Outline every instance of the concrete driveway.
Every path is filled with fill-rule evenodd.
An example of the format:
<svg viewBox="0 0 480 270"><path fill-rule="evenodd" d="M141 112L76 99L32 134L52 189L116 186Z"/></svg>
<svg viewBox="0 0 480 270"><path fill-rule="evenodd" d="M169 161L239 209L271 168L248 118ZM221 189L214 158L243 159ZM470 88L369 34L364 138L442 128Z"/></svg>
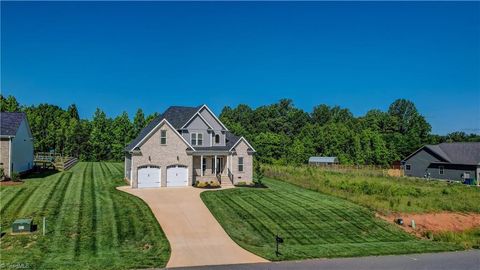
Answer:
<svg viewBox="0 0 480 270"><path fill-rule="evenodd" d="M200 193L204 190L191 187L179 188L135 189L128 187L119 187L118 189L136 196L142 199L148 204L169 240L171 247L171 256L166 267L179 267L209 265L234 264L266 262L268 261L243 249L234 242L222 228L204 204L200 197Z"/></svg>

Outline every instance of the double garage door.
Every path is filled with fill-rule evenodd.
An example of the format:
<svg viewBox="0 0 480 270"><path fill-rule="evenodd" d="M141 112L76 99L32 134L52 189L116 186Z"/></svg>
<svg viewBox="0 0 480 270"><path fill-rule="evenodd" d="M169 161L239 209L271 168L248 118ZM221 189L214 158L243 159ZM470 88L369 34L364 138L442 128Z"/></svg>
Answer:
<svg viewBox="0 0 480 270"><path fill-rule="evenodd" d="M138 168L138 188L154 188L161 187L161 168L158 166L151 165L147 166L142 166ZM171 187L188 186L188 170L187 166L179 165L172 165L167 167L167 186Z"/></svg>

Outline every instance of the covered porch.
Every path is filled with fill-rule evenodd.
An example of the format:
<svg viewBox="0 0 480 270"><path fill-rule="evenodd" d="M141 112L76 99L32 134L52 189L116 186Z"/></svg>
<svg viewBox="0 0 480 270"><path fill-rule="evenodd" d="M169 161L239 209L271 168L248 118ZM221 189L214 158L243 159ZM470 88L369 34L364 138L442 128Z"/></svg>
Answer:
<svg viewBox="0 0 480 270"><path fill-rule="evenodd" d="M200 153L196 153L192 155L193 161L193 182L201 181L208 182L217 180L221 185L227 185L232 184L231 175L231 156L228 152L226 153L214 153L202 152Z"/></svg>

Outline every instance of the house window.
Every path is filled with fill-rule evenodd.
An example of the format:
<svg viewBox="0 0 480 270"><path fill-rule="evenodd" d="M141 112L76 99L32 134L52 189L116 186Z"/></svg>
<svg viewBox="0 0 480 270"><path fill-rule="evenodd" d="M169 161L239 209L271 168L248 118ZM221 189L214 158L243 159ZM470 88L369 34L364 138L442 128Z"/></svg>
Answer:
<svg viewBox="0 0 480 270"><path fill-rule="evenodd" d="M198 134L197 135L197 141L198 145L203 145L203 135L204 134L200 133Z"/></svg>
<svg viewBox="0 0 480 270"><path fill-rule="evenodd" d="M197 145L197 133L192 133L191 136L191 144L193 145Z"/></svg>
<svg viewBox="0 0 480 270"><path fill-rule="evenodd" d="M439 173L440 175L444 175L444 166L439 166Z"/></svg>
<svg viewBox="0 0 480 270"><path fill-rule="evenodd" d="M162 145L166 145L167 143L167 131L165 130L161 130L160 133L160 144Z"/></svg>
<svg viewBox="0 0 480 270"><path fill-rule="evenodd" d="M195 146L198 145L203 145L203 134L201 133L191 133L191 145Z"/></svg>
<svg viewBox="0 0 480 270"><path fill-rule="evenodd" d="M244 170L244 158L242 157L238 157L238 170L239 172L243 172Z"/></svg>
<svg viewBox="0 0 480 270"><path fill-rule="evenodd" d="M220 143L220 136L221 135L217 134L215 136L215 143L218 144Z"/></svg>
<svg viewBox="0 0 480 270"><path fill-rule="evenodd" d="M206 160L207 162L206 158L203 158L202 161L202 171L205 172L207 167Z"/></svg>
<svg viewBox="0 0 480 270"><path fill-rule="evenodd" d="M406 170L410 171L411 169L411 165L410 164L406 164L405 166L405 170Z"/></svg>

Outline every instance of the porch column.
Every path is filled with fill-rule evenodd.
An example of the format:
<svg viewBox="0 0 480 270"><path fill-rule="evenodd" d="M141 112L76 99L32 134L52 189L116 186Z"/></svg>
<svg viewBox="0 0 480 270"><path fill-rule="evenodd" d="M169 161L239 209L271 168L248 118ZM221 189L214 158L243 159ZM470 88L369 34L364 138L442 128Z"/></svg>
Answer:
<svg viewBox="0 0 480 270"><path fill-rule="evenodd" d="M215 167L214 172L215 176L217 173L217 155L215 155L214 158L214 169Z"/></svg>
<svg viewBox="0 0 480 270"><path fill-rule="evenodd" d="M200 156L201 160L201 169L200 167L201 171L201 176L203 177L204 176L203 173L204 175L203 168L203 155Z"/></svg>

